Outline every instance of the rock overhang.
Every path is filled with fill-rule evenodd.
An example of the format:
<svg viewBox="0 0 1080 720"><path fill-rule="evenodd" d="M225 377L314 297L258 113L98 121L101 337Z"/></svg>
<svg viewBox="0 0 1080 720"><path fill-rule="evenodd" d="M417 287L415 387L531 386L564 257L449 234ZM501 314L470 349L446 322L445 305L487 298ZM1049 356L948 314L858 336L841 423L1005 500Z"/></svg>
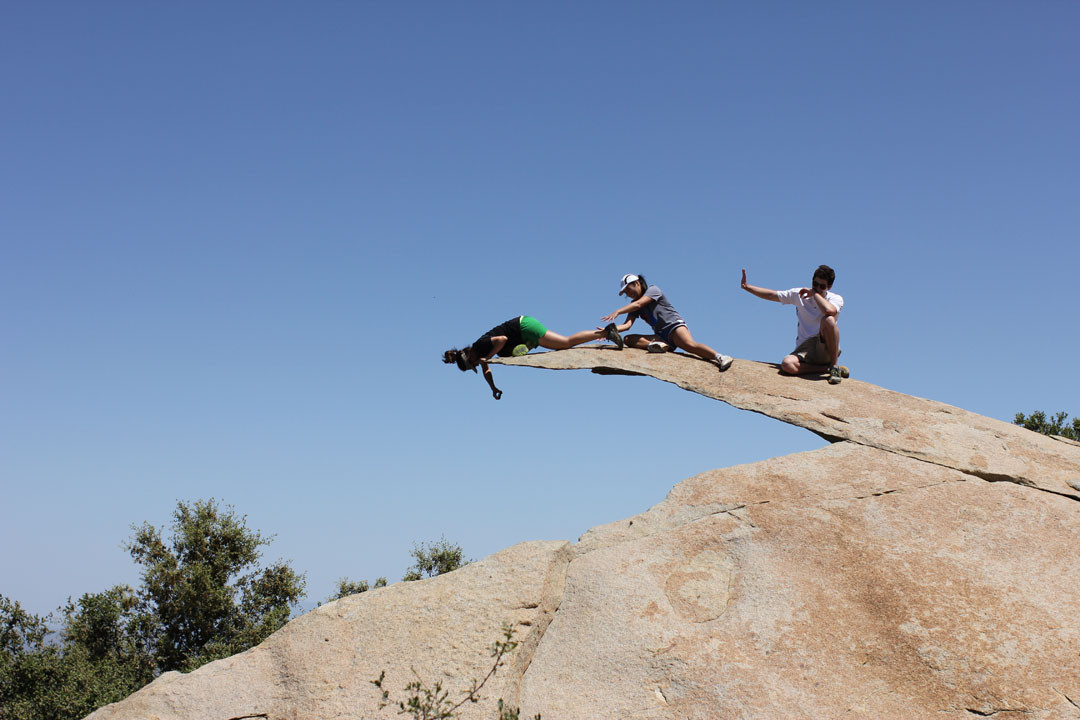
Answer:
<svg viewBox="0 0 1080 720"><path fill-rule="evenodd" d="M739 359L723 374L714 365L681 353L652 354L635 350L593 346L493 360L502 365L562 370L581 369L604 375L612 374L649 376L735 407L765 415L804 428L831 442L844 440L951 468L991 481L1007 481L1080 500L1080 446L942 403L901 393L851 378L832 386L820 378L782 376L775 364Z"/></svg>

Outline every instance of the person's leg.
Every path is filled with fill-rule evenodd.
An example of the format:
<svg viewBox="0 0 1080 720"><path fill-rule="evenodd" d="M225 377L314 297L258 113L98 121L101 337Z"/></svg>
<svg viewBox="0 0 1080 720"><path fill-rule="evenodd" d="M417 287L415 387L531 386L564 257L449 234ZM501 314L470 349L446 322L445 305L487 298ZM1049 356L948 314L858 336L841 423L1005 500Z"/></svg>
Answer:
<svg viewBox="0 0 1080 720"><path fill-rule="evenodd" d="M827 349L828 354L829 366L836 365L840 354L839 335L839 330L835 317L831 316L827 316L822 318L820 325L820 337Z"/></svg>
<svg viewBox="0 0 1080 720"><path fill-rule="evenodd" d="M794 354L790 354L784 357L780 365L780 370L782 374L791 375L799 375L801 370L802 361L800 357Z"/></svg>
<svg viewBox="0 0 1080 720"><path fill-rule="evenodd" d="M839 378L848 376L850 371L845 367L835 365L840 354L838 329L833 318L824 318L821 324L822 334L809 338L802 343L790 354L785 357L781 364L781 373L790 375L829 374L833 384L840 382ZM834 366L838 369L836 374L831 372Z"/></svg>
<svg viewBox="0 0 1080 720"><path fill-rule="evenodd" d="M789 375L819 374L828 372L830 366L818 364L809 363L802 359L799 355L790 354L785 357L781 363L781 373Z"/></svg>
<svg viewBox="0 0 1080 720"><path fill-rule="evenodd" d="M801 375L827 372L830 366L823 364L829 359L828 351L819 334L806 339L784 358L781 364L781 373L788 375Z"/></svg>
<svg viewBox="0 0 1080 720"><path fill-rule="evenodd" d="M841 353L839 342L839 330L835 317L827 316L821 320L819 337L823 351L822 359L827 360L829 364L827 370L830 384L839 384L843 378L849 377L850 371L846 366L838 365L838 360Z"/></svg>
<svg viewBox="0 0 1080 720"><path fill-rule="evenodd" d="M603 330L582 331L574 334L569 337L562 336L549 330L539 339L540 346L550 349L567 349L588 342L601 339L603 336Z"/></svg>
<svg viewBox="0 0 1080 720"><path fill-rule="evenodd" d="M646 335L632 334L624 337L624 343L626 347L640 349L647 349L650 342L661 340L657 335Z"/></svg>
<svg viewBox="0 0 1080 720"><path fill-rule="evenodd" d="M713 360L720 354L712 348L702 343L695 341L687 327L684 325L676 328L669 333L669 341L682 349L706 360Z"/></svg>

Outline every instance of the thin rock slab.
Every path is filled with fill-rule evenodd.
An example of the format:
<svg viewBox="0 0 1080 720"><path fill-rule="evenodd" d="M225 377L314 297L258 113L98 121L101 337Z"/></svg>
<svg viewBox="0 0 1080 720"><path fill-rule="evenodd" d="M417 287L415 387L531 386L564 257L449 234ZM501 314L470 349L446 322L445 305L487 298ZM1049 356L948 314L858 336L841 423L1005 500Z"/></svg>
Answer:
<svg viewBox="0 0 1080 720"><path fill-rule="evenodd" d="M370 682L386 671L384 686L395 700L405 699L404 687L418 677L429 685L441 680L455 701L493 666L489 649L501 636L502 623L514 624L523 646L483 691L484 703L464 705L456 716L468 720L492 717L497 697L515 698L521 673L557 605L569 556L569 542L525 542L444 575L426 580L398 583L331 602L289 623L254 649L204 666L189 674L167 673L123 701L98 709L87 720L230 720L238 718L264 718L268 720L349 720L397 717L397 707L379 708L380 693Z"/></svg>
<svg viewBox="0 0 1080 720"><path fill-rule="evenodd" d="M846 443L820 450L700 475L678 486L664 503L640 516L587 533L568 572L563 600L534 657L521 688L522 717L575 719L876 718L1075 718L1080 716L1080 614L1080 525L1074 500L1005 483L988 483L946 468Z"/></svg>
<svg viewBox="0 0 1080 720"><path fill-rule="evenodd" d="M1080 447L1004 422L935 401L915 397L850 378L835 386L827 383L825 377L794 377L779 375L778 365L739 359L723 374L714 365L681 353L650 354L639 350L616 350L606 347L589 347L495 359L502 364L552 369L589 369L602 374L648 375L697 393L807 429L831 441L846 440L953 468L993 481L1008 481L1080 499Z"/></svg>

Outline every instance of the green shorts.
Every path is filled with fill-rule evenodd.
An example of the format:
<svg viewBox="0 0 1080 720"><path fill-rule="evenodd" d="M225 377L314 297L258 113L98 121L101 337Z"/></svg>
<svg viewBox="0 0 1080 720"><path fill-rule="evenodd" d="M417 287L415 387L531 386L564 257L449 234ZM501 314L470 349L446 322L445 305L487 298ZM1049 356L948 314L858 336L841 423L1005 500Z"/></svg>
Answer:
<svg viewBox="0 0 1080 720"><path fill-rule="evenodd" d="M547 333L547 328L537 319L531 316L520 316L520 325L523 343L531 350L536 348L539 344L540 339Z"/></svg>

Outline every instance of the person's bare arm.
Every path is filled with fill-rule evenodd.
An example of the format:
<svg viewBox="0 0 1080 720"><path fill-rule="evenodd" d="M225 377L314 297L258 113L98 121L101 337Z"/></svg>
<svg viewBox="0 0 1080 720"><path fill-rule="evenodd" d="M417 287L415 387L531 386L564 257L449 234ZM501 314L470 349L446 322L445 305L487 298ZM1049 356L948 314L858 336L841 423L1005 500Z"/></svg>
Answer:
<svg viewBox="0 0 1080 720"><path fill-rule="evenodd" d="M746 271L744 268L742 274L741 287L745 290L758 297L767 300L779 302L779 298L776 290L751 285L747 282Z"/></svg>
<svg viewBox="0 0 1080 720"><path fill-rule="evenodd" d="M480 358L479 363L482 369L482 373L490 388L493 396L496 400L500 399L502 395L502 391L495 386L491 369L487 361L498 353L504 347L508 340L508 336L494 336L490 338L492 345L492 349L485 358Z"/></svg>
<svg viewBox="0 0 1080 720"><path fill-rule="evenodd" d="M837 308L829 301L826 298L823 293L818 293L811 289L806 288L802 288L799 295L805 299L812 296L822 313L827 316L836 316L838 312Z"/></svg>
<svg viewBox="0 0 1080 720"><path fill-rule="evenodd" d="M492 372L490 366L485 359L481 359L479 363L482 369L482 373L492 392L493 398L497 400L501 399L502 391L495 386Z"/></svg>
<svg viewBox="0 0 1080 720"><path fill-rule="evenodd" d="M630 317L628 317L629 323L626 327L628 330L633 321L631 317L636 318L640 311L650 303L655 301L653 299L644 295L628 304L600 319L605 322L612 322L617 317L622 314L627 313ZM624 327L620 326L618 328L620 332L624 331Z"/></svg>

